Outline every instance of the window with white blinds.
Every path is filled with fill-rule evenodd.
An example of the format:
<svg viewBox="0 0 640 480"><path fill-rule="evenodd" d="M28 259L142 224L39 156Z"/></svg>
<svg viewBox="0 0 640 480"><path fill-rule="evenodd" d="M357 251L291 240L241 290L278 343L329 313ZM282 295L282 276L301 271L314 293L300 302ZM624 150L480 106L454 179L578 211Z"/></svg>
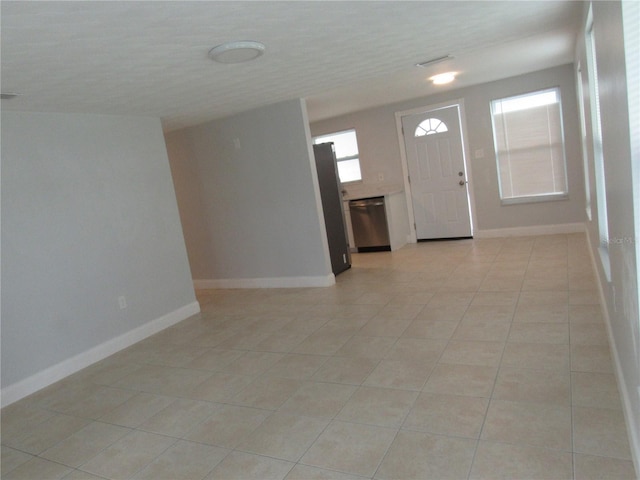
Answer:
<svg viewBox="0 0 640 480"><path fill-rule="evenodd" d="M567 196L566 168L560 93L559 89L554 88L517 96L493 100L491 106L500 193L501 199L505 204L537 201L556 200Z"/></svg>
<svg viewBox="0 0 640 480"><path fill-rule="evenodd" d="M611 281L611 266L609 254L609 236L606 180L605 175L603 141L598 74L595 37L593 26L593 12L591 4L588 12L585 38L586 44L587 71L588 75L591 116L595 189L596 187L596 205L600 245L598 250L606 280Z"/></svg>

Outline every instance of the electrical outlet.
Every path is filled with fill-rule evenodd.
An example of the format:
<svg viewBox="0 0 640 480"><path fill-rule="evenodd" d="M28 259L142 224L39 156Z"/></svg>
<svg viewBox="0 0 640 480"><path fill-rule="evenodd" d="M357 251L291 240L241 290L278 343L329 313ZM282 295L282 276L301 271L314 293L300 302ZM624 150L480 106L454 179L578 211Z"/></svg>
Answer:
<svg viewBox="0 0 640 480"><path fill-rule="evenodd" d="M118 298L118 302L120 309L124 309L127 308L126 296L119 296Z"/></svg>

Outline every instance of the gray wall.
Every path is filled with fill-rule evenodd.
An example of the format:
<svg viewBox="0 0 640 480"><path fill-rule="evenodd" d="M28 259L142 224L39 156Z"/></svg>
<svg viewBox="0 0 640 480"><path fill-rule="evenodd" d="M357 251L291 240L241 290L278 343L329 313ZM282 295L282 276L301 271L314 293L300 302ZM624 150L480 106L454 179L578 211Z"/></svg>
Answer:
<svg viewBox="0 0 640 480"><path fill-rule="evenodd" d="M228 118L169 133L166 137L193 277L197 280L218 280L315 277L329 277L331 273L321 208L318 203L319 196L304 103L297 99L242 113Z"/></svg>
<svg viewBox="0 0 640 480"><path fill-rule="evenodd" d="M587 151L589 167L593 218L587 225L588 233L599 275L612 341L612 350L627 419L636 467L640 473L640 332L638 298L638 262L636 257L638 222L640 214L634 215L634 184L632 178L632 159L629 123L629 109L625 63L625 48L621 2L593 2L593 14L600 97L609 235L608 249L611 269L611 283L607 282L600 260L597 199L594 181L593 150L590 123L591 108L586 84L583 101L587 118ZM585 80L587 67L583 32L578 38L576 64L581 63ZM628 44L632 55L638 56L637 40ZM629 24L637 27L638 17L636 9L635 20ZM640 183L635 183L636 194L640 196ZM637 116L638 105L633 105Z"/></svg>
<svg viewBox="0 0 640 480"><path fill-rule="evenodd" d="M2 388L24 380L103 343L195 302L195 298L160 121L156 119L90 115L23 113L2 111L2 346ZM119 309L118 296L126 296L127 309Z"/></svg>
<svg viewBox="0 0 640 480"><path fill-rule="evenodd" d="M350 128L356 129L360 151L364 183L376 184L379 173L383 173L385 183L403 183L399 144L395 121L395 113L441 103L460 98L464 100L469 151L484 150L484 158L470 158L472 178L471 185L476 207L475 230L482 230L584 222L584 188L582 180L582 162L579 132L579 122L572 64L462 89L446 91L440 94L389 105L313 123L310 130L314 136ZM490 112L490 100L557 86L561 88L569 190L569 200L502 206L500 202Z"/></svg>

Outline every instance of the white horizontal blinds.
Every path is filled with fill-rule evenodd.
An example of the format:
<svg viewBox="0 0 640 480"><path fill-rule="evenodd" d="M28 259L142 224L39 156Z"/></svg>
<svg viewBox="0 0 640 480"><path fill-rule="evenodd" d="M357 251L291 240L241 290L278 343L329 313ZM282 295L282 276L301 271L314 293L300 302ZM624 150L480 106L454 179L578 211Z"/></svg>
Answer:
<svg viewBox="0 0 640 480"><path fill-rule="evenodd" d="M605 263L605 273L609 276L608 244L609 240L608 221L608 212L606 194L606 188L601 118L600 101L596 54L595 36L593 26L592 10L590 6L587 23L586 34L587 63L590 93L591 118L592 122L592 134L596 196L596 201L598 216L598 223L601 247L600 247L606 258L603 262Z"/></svg>
<svg viewBox="0 0 640 480"><path fill-rule="evenodd" d="M501 192L501 198L505 199L560 194L565 194L567 189L561 111L558 91L554 89L522 96L492 101L494 132Z"/></svg>

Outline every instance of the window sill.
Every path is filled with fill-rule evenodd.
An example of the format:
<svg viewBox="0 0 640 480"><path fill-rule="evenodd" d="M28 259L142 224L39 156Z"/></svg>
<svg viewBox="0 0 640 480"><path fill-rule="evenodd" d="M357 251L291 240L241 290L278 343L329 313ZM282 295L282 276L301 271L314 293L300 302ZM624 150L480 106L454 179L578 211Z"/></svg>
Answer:
<svg viewBox="0 0 640 480"><path fill-rule="evenodd" d="M606 278L606 280L609 284L611 281L611 268L609 254L608 247L604 246L600 246L598 249L599 256L601 261L602 268Z"/></svg>
<svg viewBox="0 0 640 480"><path fill-rule="evenodd" d="M550 195L543 195L522 197L518 197L501 199L501 205L505 206L512 205L546 202L569 200L568 194L552 194Z"/></svg>

